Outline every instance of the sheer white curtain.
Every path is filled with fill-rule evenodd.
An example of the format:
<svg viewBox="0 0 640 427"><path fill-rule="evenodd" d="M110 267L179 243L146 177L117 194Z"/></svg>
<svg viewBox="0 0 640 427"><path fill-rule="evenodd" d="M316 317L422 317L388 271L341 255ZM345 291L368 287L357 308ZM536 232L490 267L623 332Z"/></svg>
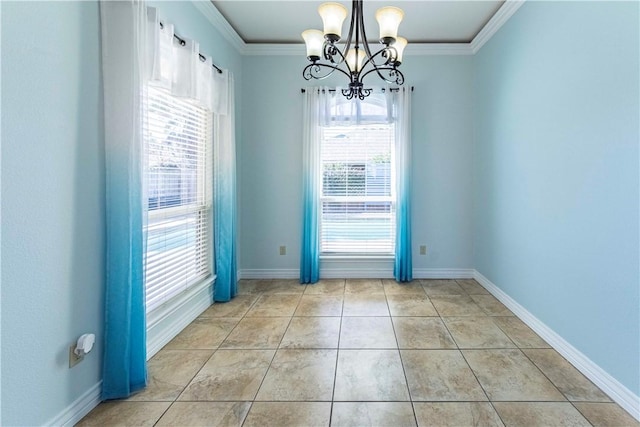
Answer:
<svg viewBox="0 0 640 427"><path fill-rule="evenodd" d="M214 147L214 243L216 278L214 293L214 300L221 302L230 301L237 293L236 234L236 167L235 122L234 83L233 74L225 72L221 74L214 74L216 91L213 100L213 106L216 112L214 119L213 133Z"/></svg>
<svg viewBox="0 0 640 427"><path fill-rule="evenodd" d="M215 113L226 112L228 104L228 72L219 73L212 65L212 58L205 55L205 60L201 61L199 43L193 40L181 37L184 42L182 45L174 36L174 26L160 18L157 9L149 7L147 11L147 60L148 66L146 73L149 83L168 90L172 95L191 99L210 111Z"/></svg>
<svg viewBox="0 0 640 427"><path fill-rule="evenodd" d="M303 116L303 226L301 248L300 283L316 283L319 279L319 257L320 253L319 230L319 198L321 189L320 166L320 152L322 132L322 126L329 124L331 114L330 110L331 101L335 94L330 92L329 88L307 87L304 95Z"/></svg>
<svg viewBox="0 0 640 427"><path fill-rule="evenodd" d="M411 194L412 190L411 173L411 154L412 150L411 135L411 88L407 86L394 91L388 91L390 100L393 110L395 128L396 186L396 234L394 276L398 282L408 282L412 280L411 220Z"/></svg>
<svg viewBox="0 0 640 427"><path fill-rule="evenodd" d="M102 1L100 5L104 103L105 145L107 251L102 399L124 398L146 386L146 337L143 263L145 240L143 233L146 211L143 188L143 136L142 97L148 58L145 39L147 21L144 1Z"/></svg>

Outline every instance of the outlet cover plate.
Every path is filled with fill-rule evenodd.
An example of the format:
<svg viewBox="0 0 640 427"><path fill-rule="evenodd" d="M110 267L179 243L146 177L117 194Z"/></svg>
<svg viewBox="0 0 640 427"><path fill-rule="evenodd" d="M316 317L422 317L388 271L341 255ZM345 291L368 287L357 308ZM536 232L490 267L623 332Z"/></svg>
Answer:
<svg viewBox="0 0 640 427"><path fill-rule="evenodd" d="M84 356L80 356L76 355L74 351L76 347L76 344L72 344L69 349L69 368L73 367L79 363L84 359Z"/></svg>

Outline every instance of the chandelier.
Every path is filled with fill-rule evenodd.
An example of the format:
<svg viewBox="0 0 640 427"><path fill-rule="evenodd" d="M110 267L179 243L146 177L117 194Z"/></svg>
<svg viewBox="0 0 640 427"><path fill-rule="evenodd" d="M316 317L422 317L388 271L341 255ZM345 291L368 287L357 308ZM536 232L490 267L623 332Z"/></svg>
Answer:
<svg viewBox="0 0 640 427"><path fill-rule="evenodd" d="M319 6L318 11L323 21L324 31L310 29L301 33L306 45L307 58L311 62L303 69L303 76L306 80L327 78L337 71L349 77L348 89L343 89L342 94L348 99L363 99L371 94L372 89L365 89L363 85L364 78L374 72L383 80L388 83L402 85L405 77L398 69L402 61L403 52L408 42L405 38L397 36L398 27L405 13L400 9L395 7L384 7L377 10L376 15L380 30L379 40L383 47L373 55L370 50L365 31L362 0L353 0L349 32L342 51L337 44L341 38L343 22L347 15L347 9L339 3L325 3Z"/></svg>

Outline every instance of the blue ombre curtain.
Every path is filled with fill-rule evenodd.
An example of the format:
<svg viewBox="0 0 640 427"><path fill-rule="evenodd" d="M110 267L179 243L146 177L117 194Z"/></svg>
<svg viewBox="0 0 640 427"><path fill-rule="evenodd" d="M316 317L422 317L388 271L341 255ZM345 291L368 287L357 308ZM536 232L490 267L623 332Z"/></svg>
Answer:
<svg viewBox="0 0 640 427"><path fill-rule="evenodd" d="M236 160L234 107L234 79L232 74L225 70L222 74L214 73L216 100L214 104L214 228L214 256L216 272L216 279L214 287L214 300L221 302L230 301L237 293L236 238Z"/></svg>
<svg viewBox="0 0 640 427"><path fill-rule="evenodd" d="M327 123L329 119L329 108L332 95L328 88L307 87L304 94L303 109L303 205L303 221L300 268L300 284L315 283L319 280L319 218L320 172L320 152L321 126Z"/></svg>
<svg viewBox="0 0 640 427"><path fill-rule="evenodd" d="M408 282L412 280L411 222L411 91L410 87L403 87L396 91L388 91L392 107L395 124L395 133L396 144L395 148L396 164L396 234L394 276L397 282Z"/></svg>
<svg viewBox="0 0 640 427"><path fill-rule="evenodd" d="M144 1L100 1L104 101L107 247L103 374L102 399L124 398L145 387L147 382L145 305L144 288L144 267L145 239L143 232L146 215L143 184L143 135L141 107L145 67L146 7Z"/></svg>

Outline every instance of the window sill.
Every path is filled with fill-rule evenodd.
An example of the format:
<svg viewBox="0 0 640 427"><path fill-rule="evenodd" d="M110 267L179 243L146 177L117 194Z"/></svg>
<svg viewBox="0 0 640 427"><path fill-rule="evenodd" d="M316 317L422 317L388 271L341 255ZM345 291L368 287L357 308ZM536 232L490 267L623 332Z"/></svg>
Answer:
<svg viewBox="0 0 640 427"><path fill-rule="evenodd" d="M396 256L389 254L382 255L362 254L332 254L330 255L320 255L320 260L369 260L373 261L382 260L394 260Z"/></svg>

